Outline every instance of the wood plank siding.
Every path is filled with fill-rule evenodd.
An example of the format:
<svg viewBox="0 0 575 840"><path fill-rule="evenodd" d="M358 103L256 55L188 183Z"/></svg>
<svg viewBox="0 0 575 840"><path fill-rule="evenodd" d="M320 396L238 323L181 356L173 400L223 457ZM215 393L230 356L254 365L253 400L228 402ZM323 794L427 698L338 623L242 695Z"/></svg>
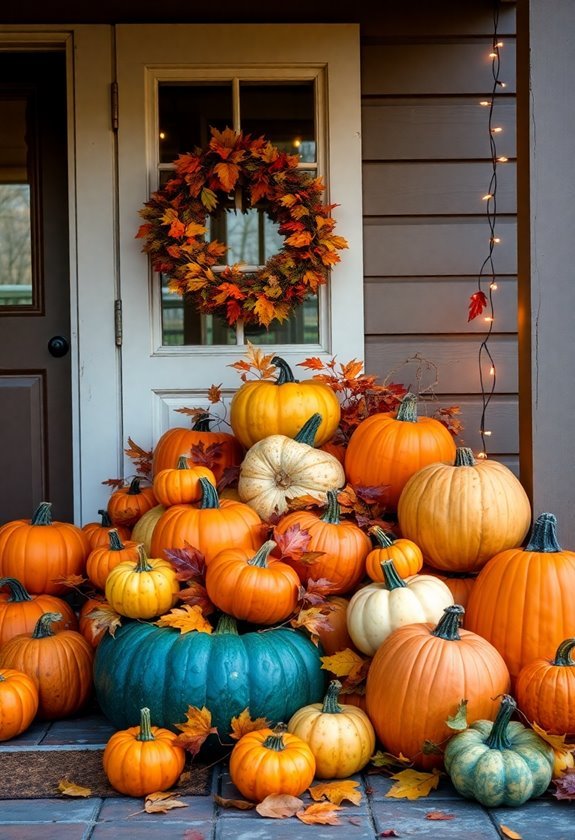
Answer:
<svg viewBox="0 0 575 840"><path fill-rule="evenodd" d="M457 442L481 450L480 422L482 406L478 362L479 345L486 330L482 317L467 323L468 297L476 290L479 270L488 253L490 232L484 202L492 171L487 110L478 103L490 97L493 81L489 56L494 29L491 2L448 4L440 15L437 2L408 4L411 14L388 3L385 20L361 23L365 317L365 369L383 379L393 372L393 379L415 387L418 364L417 356L431 363L423 378L424 385L437 377L435 392L439 405L460 404L465 429ZM500 78L507 83L496 98L492 123L504 129L497 137L497 154L509 157L509 163L498 166L496 234L502 238L494 253L498 290L494 292L495 326L488 344L497 368L497 387L486 413L486 428L492 431L486 451L518 472L517 275L516 106L515 89L515 3L504 3L500 11L498 32L503 42ZM433 403L422 409L433 412Z"/></svg>

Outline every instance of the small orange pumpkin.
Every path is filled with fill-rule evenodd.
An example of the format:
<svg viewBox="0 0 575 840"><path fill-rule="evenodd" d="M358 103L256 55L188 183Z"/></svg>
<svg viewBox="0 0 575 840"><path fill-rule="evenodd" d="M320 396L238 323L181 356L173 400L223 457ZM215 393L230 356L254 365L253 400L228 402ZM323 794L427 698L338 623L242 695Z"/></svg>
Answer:
<svg viewBox="0 0 575 840"><path fill-rule="evenodd" d="M81 528L87 536L90 544L90 550L102 546L107 546L109 541L108 531L114 526L106 509L99 509L97 513L101 516L100 522L89 522ZM120 540L130 540L131 529L122 525L116 526Z"/></svg>
<svg viewBox="0 0 575 840"><path fill-rule="evenodd" d="M575 662L572 656L575 645L575 638L567 638L560 643L553 659L535 659L524 666L519 673L515 690L518 706L529 722L535 722L548 732L559 735L568 733L575 734Z"/></svg>
<svg viewBox="0 0 575 840"><path fill-rule="evenodd" d="M180 456L176 468L168 468L160 471L153 479L153 490L158 503L166 507L176 504L184 504L196 502L201 498L202 490L199 479L204 477L216 487L216 480L212 470L200 465L189 466L186 456Z"/></svg>
<svg viewBox="0 0 575 840"><path fill-rule="evenodd" d="M122 525L133 528L141 516L158 504L157 503L152 487L141 487L141 478L137 476L131 480L129 485L118 489L113 492L108 501L107 509L110 519L114 526Z"/></svg>
<svg viewBox="0 0 575 840"><path fill-rule="evenodd" d="M0 741L5 741L18 736L29 727L36 715L39 703L38 689L33 679L24 672L9 668L0 668Z"/></svg>
<svg viewBox="0 0 575 840"><path fill-rule="evenodd" d="M374 581L381 581L385 579L381 564L387 560L393 560L395 568L401 578L405 578L420 572L423 566L423 556L421 550L413 541L403 538L398 538L390 532L386 532L379 526L373 526L369 531L375 538L378 544L366 557L366 571L370 579Z"/></svg>
<svg viewBox="0 0 575 840"><path fill-rule="evenodd" d="M56 596L44 594L30 595L20 581L13 578L1 578L0 583L0 589L7 589L6 593L0 593L0 644L15 636L33 631L37 621L44 612L60 612L63 617L61 622L53 625L54 632L59 632L65 629L77 630L78 622L73 608L64 600Z"/></svg>
<svg viewBox="0 0 575 840"><path fill-rule="evenodd" d="M131 560L135 562L138 558L138 543L134 541L127 541L123 544L117 528L111 528L108 533L108 545L100 546L92 550L88 556L86 564L86 572L91 583L99 590L103 591L110 571L122 562Z"/></svg>

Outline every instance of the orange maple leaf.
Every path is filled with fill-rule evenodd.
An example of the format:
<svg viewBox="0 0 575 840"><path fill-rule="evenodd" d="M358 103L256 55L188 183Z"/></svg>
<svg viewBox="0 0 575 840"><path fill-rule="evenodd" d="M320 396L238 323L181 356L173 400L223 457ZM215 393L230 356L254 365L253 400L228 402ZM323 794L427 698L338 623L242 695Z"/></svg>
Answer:
<svg viewBox="0 0 575 840"><path fill-rule="evenodd" d="M94 631L102 630L106 630L113 638L117 629L121 624L122 616L115 611L109 604L103 603L100 607L95 607L87 613L87 617L94 623Z"/></svg>
<svg viewBox="0 0 575 840"><path fill-rule="evenodd" d="M231 162L222 162L215 165L214 170L218 177L225 191L230 193L234 188L238 179L240 170L236 164Z"/></svg>
<svg viewBox="0 0 575 840"><path fill-rule="evenodd" d="M180 608L174 608L168 613L160 617L154 624L160 627L173 627L179 629L182 634L193 631L197 631L211 634L214 630L203 614L201 608L198 604L190 605L186 604Z"/></svg>
<svg viewBox="0 0 575 840"><path fill-rule="evenodd" d="M148 794L145 799L144 806L145 813L166 813L170 810L176 808L187 807L187 803L185 803L176 798L178 795L171 792L161 792L159 791Z"/></svg>
<svg viewBox="0 0 575 840"><path fill-rule="evenodd" d="M309 545L311 539L311 535L306 529L302 529L298 523L287 528L283 534L274 529L273 539L276 543L282 558L285 557L295 560L299 560L306 551Z"/></svg>
<svg viewBox="0 0 575 840"><path fill-rule="evenodd" d="M254 312L257 316L261 324L268 327L275 315L275 307L273 302L268 299L265 295L258 295L254 308Z"/></svg>
<svg viewBox="0 0 575 840"><path fill-rule="evenodd" d="M212 384L208 390L207 394L209 402L213 404L220 402L222 398L221 395L222 382L218 385Z"/></svg>
<svg viewBox="0 0 575 840"><path fill-rule="evenodd" d="M305 628L310 634L312 642L317 645L319 641L319 631L322 629L331 629L329 624L328 617L318 606L300 610L297 616L290 621L290 625L295 628Z"/></svg>
<svg viewBox="0 0 575 840"><path fill-rule="evenodd" d="M349 648L344 649L332 655L321 657L322 664L321 668L329 671L339 677L346 677L361 670L369 660L367 660Z"/></svg>
<svg viewBox="0 0 575 840"><path fill-rule="evenodd" d="M249 708L246 707L238 716L232 718L231 723L231 739L238 740L244 735L250 732L270 727L269 721L262 717L252 719L249 712Z"/></svg>
<svg viewBox="0 0 575 840"><path fill-rule="evenodd" d="M330 802L319 802L308 806L305 810L297 812L296 815L301 821L307 824L323 824L338 825L342 823L338 818L336 812L342 810L341 806L335 805Z"/></svg>
<svg viewBox="0 0 575 840"><path fill-rule="evenodd" d="M325 368L324 362L318 357L308 357L302 362L297 365L312 370L324 370Z"/></svg>
<svg viewBox="0 0 575 840"><path fill-rule="evenodd" d="M326 798L331 803L339 806L344 799L348 800L357 806L361 802L362 796L361 791L357 789L360 783L352 780L338 780L338 781L319 783L309 788L309 793L316 802Z"/></svg>
<svg viewBox="0 0 575 840"><path fill-rule="evenodd" d="M285 244L290 245L297 248L304 247L308 246L312 240L312 236L310 232L306 231L301 231L303 232L295 233L285 239Z"/></svg>
<svg viewBox="0 0 575 840"><path fill-rule="evenodd" d="M186 721L183 723L176 723L175 727L183 733L177 736L175 743L188 751L195 756L199 751L203 744L210 734L217 734L217 728L211 725L212 717L211 712L205 706L201 708L189 706L186 715Z"/></svg>

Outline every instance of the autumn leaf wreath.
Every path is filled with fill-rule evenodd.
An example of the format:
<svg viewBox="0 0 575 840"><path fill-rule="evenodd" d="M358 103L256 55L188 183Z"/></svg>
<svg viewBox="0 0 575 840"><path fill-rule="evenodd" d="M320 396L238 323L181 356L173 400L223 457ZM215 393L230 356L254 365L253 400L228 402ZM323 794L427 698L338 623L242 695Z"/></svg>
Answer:
<svg viewBox="0 0 575 840"><path fill-rule="evenodd" d="M169 290L191 298L198 311L222 316L232 327L237 321L269 327L272 321L285 322L296 307L327 283L330 268L340 260L338 251L348 247L345 238L334 234L335 220L330 216L335 204L323 204L321 200L325 187L321 179L298 169L299 157L280 150L264 137L255 138L227 128L221 132L212 127L209 146L181 156L175 161L175 175L154 193L139 212L144 220L136 236L144 240L143 251L149 254L153 269L167 276ZM208 218L221 210L263 209L284 238L283 247L262 266L248 271L237 263L213 270L222 263L227 246L216 240L206 239Z"/></svg>

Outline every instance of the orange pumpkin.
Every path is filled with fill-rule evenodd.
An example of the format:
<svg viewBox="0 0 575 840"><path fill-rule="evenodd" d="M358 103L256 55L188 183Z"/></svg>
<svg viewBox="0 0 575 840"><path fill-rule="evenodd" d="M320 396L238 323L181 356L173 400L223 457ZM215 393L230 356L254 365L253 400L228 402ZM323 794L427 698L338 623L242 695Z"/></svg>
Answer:
<svg viewBox="0 0 575 840"><path fill-rule="evenodd" d="M109 542L108 532L114 526L106 509L99 509L97 513L101 516L100 522L90 522L83 526L82 529L88 538L90 546L90 550L102 546L107 546ZM125 526L116 526L119 536L121 540L130 540L131 529Z"/></svg>
<svg viewBox="0 0 575 840"><path fill-rule="evenodd" d="M60 613L44 613L38 621L33 632L17 636L4 643L0 649L0 668L11 668L25 673L38 684L39 697L38 718L49 720L62 719L75 713L86 703L92 692L93 649L78 631L66 630L54 634L53 623L61 621L62 617Z"/></svg>
<svg viewBox="0 0 575 840"><path fill-rule="evenodd" d="M207 564L222 550L231 546L248 549L257 549L261 546L262 522L257 513L245 503L224 499L220 500L214 486L206 478L201 478L202 492L202 500L198 506L186 505L175 505L167 508L157 522L153 532L151 543L151 554L155 557L162 557L165 549L185 548L188 543L203 553Z"/></svg>
<svg viewBox="0 0 575 840"><path fill-rule="evenodd" d="M178 427L167 430L159 439L154 450L152 465L152 476L156 476L161 470L176 467L180 455L185 454L191 467L198 463L204 464L208 463L218 483L221 479L228 467L239 467L243 458L243 449L240 443L231 433L211 431L210 426L211 418L207 412L198 415L191 429Z"/></svg>
<svg viewBox="0 0 575 840"><path fill-rule="evenodd" d="M87 558L86 569L89 580L97 589L103 591L110 571L122 562L131 560L135 562L138 558L138 543L134 541L127 541L123 543L117 529L111 528L108 534L108 545L98 547L92 550Z"/></svg>
<svg viewBox="0 0 575 840"><path fill-rule="evenodd" d="M26 673L10 668L0 668L0 741L5 741L18 736L29 727L36 715L39 703L38 690L34 681Z"/></svg>
<svg viewBox="0 0 575 840"><path fill-rule="evenodd" d="M529 722L535 722L549 733L558 734L575 734L575 662L571 654L575 648L575 638L567 638L560 643L553 659L535 659L524 666L519 673L516 684L516 695L518 706Z"/></svg>
<svg viewBox="0 0 575 840"><path fill-rule="evenodd" d="M478 575L478 573L456 573L441 572L431 567L423 566L422 573L437 577L447 585L453 595L454 603L462 605L466 610L468 605L469 597Z"/></svg>
<svg viewBox="0 0 575 840"><path fill-rule="evenodd" d="M345 456L345 469L348 480L354 487L380 487L379 500L390 510L396 510L401 493L409 478L428 464L445 461L452 462L455 455L456 446L451 435L445 426L436 419L417 416L417 397L409 392L403 399L396 413L378 413L364 419L352 433Z"/></svg>
<svg viewBox="0 0 575 840"><path fill-rule="evenodd" d="M557 519L552 513L543 513L536 520L526 548L512 548L502 551L489 560L479 574L470 594L466 617L466 627L481 635L497 648L505 660L514 681L523 667L535 659L552 657L562 640L575 635L575 612L572 608L572 594L575 590L575 553L562 549L557 540Z"/></svg>
<svg viewBox="0 0 575 840"><path fill-rule="evenodd" d="M197 502L201 497L202 492L199 480L202 476L216 486L216 480L213 472L206 467L198 465L189 466L186 456L180 456L176 468L169 468L162 470L154 477L153 484L154 495L159 503L166 507L176 504L183 504Z"/></svg>
<svg viewBox="0 0 575 840"><path fill-rule="evenodd" d="M387 637L375 653L367 676L366 689L367 712L381 741L389 752L395 755L402 754L411 760L417 768L425 769L442 766L442 753L423 754L423 745L428 740L439 746L455 732L446 725L447 718L455 715L462 700L467 700L466 710L469 723L479 719L494 720L499 706L499 695L507 693L509 688L509 673L501 656L489 642L476 634L459 628L460 618L464 611L460 604L445 608L443 617L435 627L430 623L409 624L398 628Z"/></svg>
<svg viewBox="0 0 575 840"><path fill-rule="evenodd" d="M152 487L141 487L141 478L137 476L132 479L129 485L115 490L109 498L107 508L109 516L114 526L122 525L132 528L143 515L157 504Z"/></svg>
<svg viewBox="0 0 575 840"><path fill-rule="evenodd" d="M14 578L20 581L29 593L58 595L68 591L68 587L57 580L76 575L83 575L89 548L88 538L82 530L71 523L55 521L51 517L51 502L42 502L35 511L31 519L13 520L0 527L0 576Z"/></svg>
<svg viewBox="0 0 575 840"><path fill-rule="evenodd" d="M177 782L184 768L186 754L184 749L175 743L177 736L173 731L151 725L149 708L141 708L140 725L115 732L107 742L103 756L103 767L110 784L121 793L133 797L142 797L157 791L166 791Z"/></svg>
<svg viewBox="0 0 575 840"><path fill-rule="evenodd" d="M213 558L206 569L205 583L208 595L213 604L225 613L255 624L271 625L283 621L295 611L298 601L300 581L294 569L286 563L270 557L270 553L276 548L276 543L270 539L255 554L250 550L235 548L224 549Z"/></svg>
<svg viewBox="0 0 575 840"><path fill-rule="evenodd" d="M370 551L366 559L366 573L372 581L384 581L385 577L382 570L382 561L393 560L395 569L402 579L416 574L421 571L423 564L423 556L421 550L413 541L403 538L398 538L390 532L385 532L380 526L373 526L369 531L376 539L378 546Z"/></svg>
<svg viewBox="0 0 575 840"><path fill-rule="evenodd" d="M326 603L330 610L325 616L325 620L318 628L318 634L320 643L324 651L325 655L332 655L347 648L354 649L354 645L347 628L347 611L349 603L348 599L337 595L327 597ZM346 698L345 703L349 702Z"/></svg>
<svg viewBox="0 0 575 840"><path fill-rule="evenodd" d="M53 625L54 632L59 632L65 629L77 630L78 622L74 611L70 605L62 599L56 596L44 594L30 595L20 581L13 578L1 578L0 583L0 588L8 591L0 593L0 645L9 639L21 634L32 632L40 616L46 612L58 612L62 614L62 621Z"/></svg>
<svg viewBox="0 0 575 840"><path fill-rule="evenodd" d="M337 490L327 490L327 509L322 516L312 511L294 511L284 516L275 526L275 533L279 535L285 534L289 529L295 526L309 534L309 542L306 548L306 552L318 552L322 554L314 562L308 565L291 558L286 561L294 568L303 584L312 579L317 580L321 578L330 580L329 594L342 594L350 592L362 579L365 573L365 559L372 546L369 538L354 522L341 519Z"/></svg>
<svg viewBox="0 0 575 840"><path fill-rule="evenodd" d="M108 629L105 626L96 621L95 615L95 611L104 608L112 609L102 595L95 595L86 600L79 611L79 631L86 639L93 648L95 649Z"/></svg>

